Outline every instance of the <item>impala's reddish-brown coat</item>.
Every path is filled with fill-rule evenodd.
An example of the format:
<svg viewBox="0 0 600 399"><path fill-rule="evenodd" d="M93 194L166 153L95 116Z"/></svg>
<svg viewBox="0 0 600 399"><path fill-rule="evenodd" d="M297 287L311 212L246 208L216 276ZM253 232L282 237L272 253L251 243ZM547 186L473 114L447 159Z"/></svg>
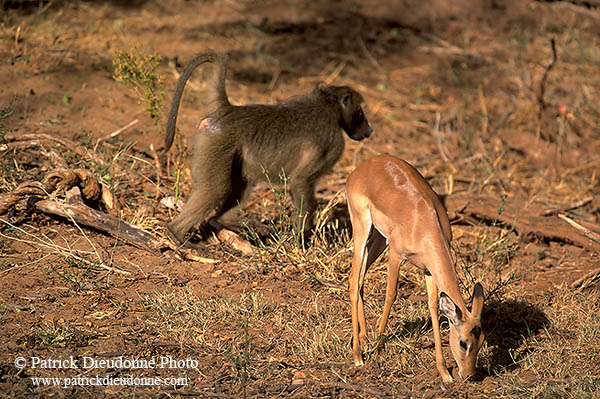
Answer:
<svg viewBox="0 0 600 399"><path fill-rule="evenodd" d="M435 345L437 369L445 382L453 381L442 354L438 314L438 292L442 293L439 299L439 309L450 320L450 347L459 368L459 375L464 378L471 377L475 374L476 357L484 339L480 318L483 305L483 291L480 284L476 284L473 293L472 309L469 311L461 295L450 251L451 229L447 214L439 198L428 183L416 169L405 161L390 155L380 155L365 161L348 177L346 190L350 215L353 227L354 245L354 254L349 287L352 312L353 357L356 366L363 365L361 348L366 342L366 323L364 314L363 291L365 273L389 243L390 250L384 311L379 326L379 334L383 334L395 296L400 262L405 259L424 270L428 294L428 303L432 321Z"/></svg>

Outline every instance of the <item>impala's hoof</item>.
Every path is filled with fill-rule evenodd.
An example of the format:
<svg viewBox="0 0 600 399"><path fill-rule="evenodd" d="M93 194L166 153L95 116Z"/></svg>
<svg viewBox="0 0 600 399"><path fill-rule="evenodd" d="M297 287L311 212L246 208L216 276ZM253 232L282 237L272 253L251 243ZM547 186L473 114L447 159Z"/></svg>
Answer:
<svg viewBox="0 0 600 399"><path fill-rule="evenodd" d="M365 366L364 365L364 361L362 359L358 360L355 359L354 361L354 365L357 367Z"/></svg>
<svg viewBox="0 0 600 399"><path fill-rule="evenodd" d="M453 377L448 373L444 375L442 375L442 381L445 383L452 383L453 381Z"/></svg>

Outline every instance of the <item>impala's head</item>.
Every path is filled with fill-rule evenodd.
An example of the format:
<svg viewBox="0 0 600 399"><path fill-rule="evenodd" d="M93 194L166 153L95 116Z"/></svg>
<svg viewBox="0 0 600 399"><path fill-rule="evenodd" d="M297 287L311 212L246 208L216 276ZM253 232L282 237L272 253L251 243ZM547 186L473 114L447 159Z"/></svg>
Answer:
<svg viewBox="0 0 600 399"><path fill-rule="evenodd" d="M317 88L332 101L338 104L340 111L340 125L351 139L359 141L370 136L373 130L369 124L362 108L363 98L360 93L347 86L325 86Z"/></svg>
<svg viewBox="0 0 600 399"><path fill-rule="evenodd" d="M477 355L484 341L484 335L481 326L481 315L484 299L483 288L479 282L474 286L471 311L464 314L460 309L445 293L441 293L439 301L439 308L442 314L446 316L450 323L450 329L449 344L454 358L457 363L459 370L459 375L461 379L466 379L474 376L475 374Z"/></svg>

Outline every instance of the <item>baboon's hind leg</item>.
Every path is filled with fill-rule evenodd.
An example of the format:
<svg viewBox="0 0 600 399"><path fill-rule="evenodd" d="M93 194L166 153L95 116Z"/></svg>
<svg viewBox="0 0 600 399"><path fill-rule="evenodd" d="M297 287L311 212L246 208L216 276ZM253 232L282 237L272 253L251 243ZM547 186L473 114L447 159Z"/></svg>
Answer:
<svg viewBox="0 0 600 399"><path fill-rule="evenodd" d="M301 232L306 238L310 235L313 225L313 214L317 206L317 202L314 195L315 183L312 181L300 178L294 178L291 182L291 186L290 190L295 211L298 212L295 223L296 232Z"/></svg>
<svg viewBox="0 0 600 399"><path fill-rule="evenodd" d="M181 211L171 222L167 224L167 227L176 240L180 243L184 242L185 236L189 230L203 222L210 214L214 210L219 211L227 197L227 193L211 191L206 187L199 187L194 190Z"/></svg>
<svg viewBox="0 0 600 399"><path fill-rule="evenodd" d="M240 226L240 218L243 212L243 207L252 188L246 181L240 177L233 180L232 189L222 208L222 214L217 219L219 223L228 228L234 230L238 230Z"/></svg>
<svg viewBox="0 0 600 399"><path fill-rule="evenodd" d="M197 155L192 161L192 171L194 182L194 189L180 213L166 226L174 238L181 243L184 239L189 230L203 222L214 212L214 216L220 216L232 193L231 168L231 161L224 156L218 162L206 156L202 157ZM207 151L212 150L208 146Z"/></svg>

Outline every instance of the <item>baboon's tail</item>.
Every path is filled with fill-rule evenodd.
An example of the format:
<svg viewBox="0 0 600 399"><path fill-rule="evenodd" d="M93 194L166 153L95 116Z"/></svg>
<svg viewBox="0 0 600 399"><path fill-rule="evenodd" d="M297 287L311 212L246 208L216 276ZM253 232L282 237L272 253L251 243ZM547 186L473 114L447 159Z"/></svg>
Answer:
<svg viewBox="0 0 600 399"><path fill-rule="evenodd" d="M169 150L173 142L179 105L183 92L186 83L195 69L202 64L208 62L214 64L213 71L211 75L209 83L211 92L207 94L208 113L212 112L222 106L230 104L225 89L225 79L227 66L228 56L224 54L212 52L207 52L195 56L185 68L178 81L176 86L167 119L165 138L165 151Z"/></svg>

